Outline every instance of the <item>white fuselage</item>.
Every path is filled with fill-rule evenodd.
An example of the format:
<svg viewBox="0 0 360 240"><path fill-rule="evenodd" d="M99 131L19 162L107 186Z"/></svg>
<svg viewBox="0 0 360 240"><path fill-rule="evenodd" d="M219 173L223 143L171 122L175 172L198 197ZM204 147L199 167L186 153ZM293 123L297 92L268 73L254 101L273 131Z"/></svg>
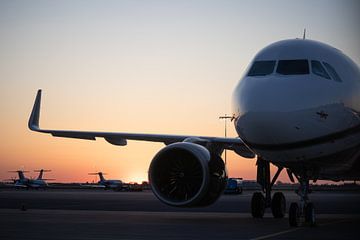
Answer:
<svg viewBox="0 0 360 240"><path fill-rule="evenodd" d="M49 185L43 180L39 179L33 179L23 178L25 179L20 179L16 180L15 185L15 187L19 187L34 188L45 188Z"/></svg>
<svg viewBox="0 0 360 240"><path fill-rule="evenodd" d="M122 181L118 180L101 180L97 183L104 186L107 188L121 188L122 186Z"/></svg>
<svg viewBox="0 0 360 240"><path fill-rule="evenodd" d="M357 65L340 51L332 47L316 41L295 39L277 42L265 48L256 55L249 68L235 89L233 96L233 108L235 120L235 128L240 137L258 156L275 164L294 168L298 165L307 165L311 175L316 176L320 179L335 179L335 175L341 179L340 173L346 174L360 158L360 147L360 71ZM296 63L299 59L299 64L308 64L308 70L305 65L297 69ZM265 67L260 65L264 62L269 64ZM319 72L319 68L326 73ZM259 64L258 68L253 64Z"/></svg>

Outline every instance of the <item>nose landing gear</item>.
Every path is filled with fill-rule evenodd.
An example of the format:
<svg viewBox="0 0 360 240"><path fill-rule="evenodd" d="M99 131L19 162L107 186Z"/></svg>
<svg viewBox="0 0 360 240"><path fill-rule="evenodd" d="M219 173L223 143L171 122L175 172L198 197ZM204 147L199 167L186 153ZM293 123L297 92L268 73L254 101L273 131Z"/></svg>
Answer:
<svg viewBox="0 0 360 240"><path fill-rule="evenodd" d="M251 204L251 213L254 218L263 218L266 208L271 208L274 218L283 218L286 213L286 200L284 194L280 192L277 192L271 197L271 190L283 168L280 166L270 182L270 162L264 160L258 157L257 162L257 182L262 186L262 192L255 192L252 197ZM304 176L298 177L296 176L300 184L299 188L296 192L300 197L300 203L292 202L289 209L289 225L295 227L300 226L304 220L308 225L313 226L316 224L314 203L310 202L308 196L309 192L309 180L304 173ZM288 171L289 178L293 181L292 174Z"/></svg>
<svg viewBox="0 0 360 240"><path fill-rule="evenodd" d="M300 204L296 203L297 202L292 202L289 209L289 222L290 226L295 227L301 226L302 220L305 220L305 223L311 226L315 226L316 222L315 215L315 210L314 205L311 201L310 203L308 196L309 192L309 181L306 177L298 178L300 185L297 193L300 197Z"/></svg>

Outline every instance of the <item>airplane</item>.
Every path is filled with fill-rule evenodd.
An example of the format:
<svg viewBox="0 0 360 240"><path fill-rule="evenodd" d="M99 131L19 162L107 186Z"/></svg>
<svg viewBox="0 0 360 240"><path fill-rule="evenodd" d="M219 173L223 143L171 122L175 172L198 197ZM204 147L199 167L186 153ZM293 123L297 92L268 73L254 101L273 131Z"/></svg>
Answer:
<svg viewBox="0 0 360 240"><path fill-rule="evenodd" d="M41 90L38 90L34 105L27 126L34 131L53 135L51 136L92 140L103 138L112 145L125 146L129 140L161 142L166 145L153 158L148 171L149 182L154 195L163 203L177 207L197 207L210 205L217 200L225 188L227 176L224 162L221 157L224 150L231 150L245 158L256 158L257 182L261 185L262 191L253 193L251 201L251 213L254 218L262 218L266 208L271 208L274 218L283 218L286 213L286 202L284 194L280 192L272 193L272 188L282 170L286 169L290 181L299 181L299 201L290 203L288 216L290 226L296 227L303 224L315 225L315 206L309 199L309 181L326 180L360 180L360 71L358 65L338 49L317 41L306 39L288 39L273 43L258 52L236 87L232 96L233 121L238 137L232 138L183 135L146 134L138 133L81 131L42 129L39 125ZM270 163L277 167L276 173L271 178Z"/></svg>
<svg viewBox="0 0 360 240"><path fill-rule="evenodd" d="M98 182L99 185L104 186L105 189L108 189L121 190L123 184L121 180L106 180L103 175L107 174L102 172L101 172L98 172L94 173L89 173L89 175L98 175L100 179Z"/></svg>
<svg viewBox="0 0 360 240"><path fill-rule="evenodd" d="M29 178L26 178L24 173L27 173L28 171L21 170L18 170L14 171L8 171L10 172L17 173L19 178L20 179L10 179L12 180L14 184L10 185L18 188L28 188L28 184L30 180Z"/></svg>
<svg viewBox="0 0 360 240"><path fill-rule="evenodd" d="M37 179L33 179L25 177L24 173L29 172L27 171L20 170L14 171L9 171L18 173L18 175L19 179L15 179L14 181L14 185L11 185L17 188L22 188L31 189L29 188L37 189L49 187L45 180L51 180L49 179L44 179L42 178L43 174L43 172L47 172L51 170L46 170L40 169L42 170L35 170L35 172L40 172L40 173Z"/></svg>

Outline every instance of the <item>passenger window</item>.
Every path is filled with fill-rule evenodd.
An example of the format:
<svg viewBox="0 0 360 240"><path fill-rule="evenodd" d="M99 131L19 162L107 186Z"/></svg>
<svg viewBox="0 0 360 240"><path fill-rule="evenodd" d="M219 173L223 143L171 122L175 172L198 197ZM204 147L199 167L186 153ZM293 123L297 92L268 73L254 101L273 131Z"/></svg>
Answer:
<svg viewBox="0 0 360 240"><path fill-rule="evenodd" d="M323 62L323 63L325 67L328 71L332 79L338 82L342 82L341 78L340 77L337 73L335 69L329 64L325 62Z"/></svg>
<svg viewBox="0 0 360 240"><path fill-rule="evenodd" d="M309 74L309 68L308 61L305 59L300 59L298 60L279 60L277 70L276 72L280 74L287 75L296 75Z"/></svg>
<svg viewBox="0 0 360 240"><path fill-rule="evenodd" d="M247 75L248 76L264 76L273 73L276 61L255 61L251 67Z"/></svg>
<svg viewBox="0 0 360 240"><path fill-rule="evenodd" d="M319 61L312 60L311 63L312 73L314 73L314 74L327 79L330 79L330 77L323 66L322 65Z"/></svg>

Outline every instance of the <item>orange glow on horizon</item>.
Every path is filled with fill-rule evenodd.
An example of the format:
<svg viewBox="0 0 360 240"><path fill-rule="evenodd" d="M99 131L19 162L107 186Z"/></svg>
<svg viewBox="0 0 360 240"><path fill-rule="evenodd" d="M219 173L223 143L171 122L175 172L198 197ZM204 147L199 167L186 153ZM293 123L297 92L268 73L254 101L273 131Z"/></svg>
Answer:
<svg viewBox="0 0 360 240"><path fill-rule="evenodd" d="M95 141L59 138L44 134L32 132L26 127L37 89L43 89L40 124L43 129L55 129L144 133L220 136L224 136L224 124L219 119L219 115L231 114L231 100L232 92L254 55L265 46L276 41L298 37L305 23L312 23L311 36L314 40L323 41L341 50L358 64L360 63L359 26L358 3L327 2L327 12L322 4L316 5L302 2L288 3L264 1L257 12L252 11L260 5L254 1L230 1L225 4L221 1L185 3L181 1L110 1L104 4L99 1L80 2L64 1L0 1L0 121L1 133L0 156L0 181L14 177L8 170L26 169L30 171L28 176L35 176L34 169L52 169L44 175L59 182L83 182L95 180L87 173L97 171L106 172L108 178L122 180L126 182L147 180L147 171L152 158L165 145L157 143L129 141L127 146L121 147L112 145L100 138ZM255 159L244 159L228 151L228 176L256 179ZM228 122L228 137L237 137L232 123ZM280 181L288 181L284 172L280 177Z"/></svg>

